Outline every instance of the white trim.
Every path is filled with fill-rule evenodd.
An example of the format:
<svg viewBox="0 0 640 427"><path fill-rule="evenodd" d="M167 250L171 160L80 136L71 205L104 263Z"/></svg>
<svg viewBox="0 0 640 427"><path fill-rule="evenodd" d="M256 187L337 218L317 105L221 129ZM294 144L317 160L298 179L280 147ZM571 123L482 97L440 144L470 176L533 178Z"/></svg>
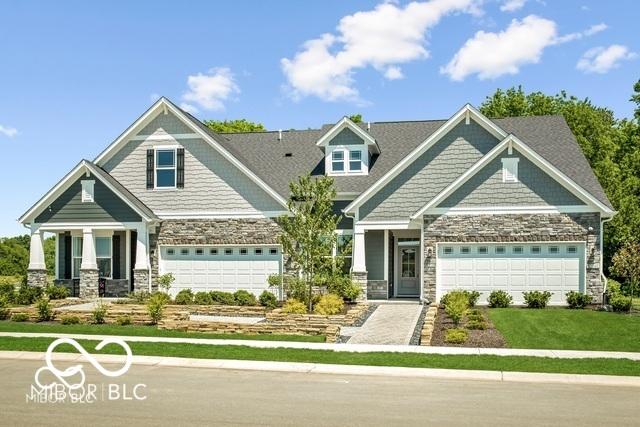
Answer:
<svg viewBox="0 0 640 427"><path fill-rule="evenodd" d="M389 171L384 175L357 198L342 211L350 212L364 203L380 188L386 184L397 175L450 131L454 127L464 119L467 112L480 125L499 140L505 139L507 133L469 104L466 104L445 123L433 133L422 143L412 151Z"/></svg>
<svg viewBox="0 0 640 427"><path fill-rule="evenodd" d="M79 222L74 223L46 223L38 224L39 228L44 231L54 232L57 231L66 231L81 230L87 227L90 227L94 230L117 230L119 231L129 229L135 229L140 226L141 222L127 222L123 223L117 222L110 223L106 222L95 223Z"/></svg>
<svg viewBox="0 0 640 427"><path fill-rule="evenodd" d="M379 148L374 138L370 134L366 132L351 120L345 116L322 136L315 145L321 147L325 147L339 133L347 127L364 140L364 145L374 147L376 154L380 152Z"/></svg>
<svg viewBox="0 0 640 427"><path fill-rule="evenodd" d="M99 165L103 165L119 148L124 143L129 140L129 137L144 124L145 120L149 120L160 112L160 108L170 111L197 134L201 138L217 151L238 169L239 169L275 200L285 208L288 205L285 199L268 185L247 167L221 145L209 134L203 130L186 117L184 113L172 105L169 101L162 97L121 135L104 151L96 158L94 162Z"/></svg>
<svg viewBox="0 0 640 427"><path fill-rule="evenodd" d="M389 275L388 266L389 268L389 255L388 251L389 247L389 230L385 228L384 233L384 255L383 253L384 259L384 275L383 277L386 282L387 280L387 299L388 297Z"/></svg>
<svg viewBox="0 0 640 427"><path fill-rule="evenodd" d="M360 144L361 145L349 145L327 146L325 154L325 171L328 176L364 176L368 175L369 167L369 154L364 145ZM342 162L344 169L341 171L333 171L333 154L337 152L342 153L343 157ZM356 152L360 153L360 170L352 170L350 165L351 153Z"/></svg>
<svg viewBox="0 0 640 427"><path fill-rule="evenodd" d="M131 250L131 229L127 229L125 232L125 260L126 272L125 276L129 283L129 289L130 291L131 283L130 273L131 271L131 258L130 254Z"/></svg>
<svg viewBox="0 0 640 427"><path fill-rule="evenodd" d="M438 208L431 208L424 212L424 214L453 215L487 215L510 214L545 214L568 213L576 213L599 212L590 206L580 206L582 205L572 206L493 206Z"/></svg>
<svg viewBox="0 0 640 427"><path fill-rule="evenodd" d="M136 135L127 139L130 141L134 141L157 142L174 142L178 139L198 139L201 137L195 133L188 133L186 134L162 134L140 135Z"/></svg>
<svg viewBox="0 0 640 427"><path fill-rule="evenodd" d="M227 219L242 218L252 219L273 218L288 214L288 211L269 211L261 212L257 211L253 212L223 211L188 211L184 212L174 211L160 211L155 214L161 219Z"/></svg>
<svg viewBox="0 0 640 427"><path fill-rule="evenodd" d="M510 144L514 144L519 151L540 168L573 194L586 203L594 206L601 211L610 214L614 212L604 205L570 179L563 174L527 146L515 136L510 134L470 168L455 180L414 214L410 218L416 219L432 208L436 206L460 187L464 183L500 154Z"/></svg>
<svg viewBox="0 0 640 427"><path fill-rule="evenodd" d="M515 183L519 182L518 167L519 162L519 158L515 157L504 157L501 159L502 165L502 183ZM513 146L511 140L509 143L509 147Z"/></svg>
<svg viewBox="0 0 640 427"><path fill-rule="evenodd" d="M81 203L93 203L95 200L94 193L95 195L94 187L95 189L95 180L81 180L81 188L82 186L81 195Z"/></svg>
<svg viewBox="0 0 640 427"><path fill-rule="evenodd" d="M59 254L60 238L60 234L62 233L56 232L55 235L55 244L56 242L55 251L55 258L54 277L57 281L58 280L60 279L59 274Z"/></svg>
<svg viewBox="0 0 640 427"><path fill-rule="evenodd" d="M153 174L154 172L154 190L173 190L177 188L177 151L180 146L164 146L160 145L153 147L154 153L154 157L153 161L154 167ZM174 173L174 177L173 186L165 186L159 187L158 184L158 174L157 174L159 170L172 170ZM169 167L167 166L158 166L158 151L173 151L173 166Z"/></svg>

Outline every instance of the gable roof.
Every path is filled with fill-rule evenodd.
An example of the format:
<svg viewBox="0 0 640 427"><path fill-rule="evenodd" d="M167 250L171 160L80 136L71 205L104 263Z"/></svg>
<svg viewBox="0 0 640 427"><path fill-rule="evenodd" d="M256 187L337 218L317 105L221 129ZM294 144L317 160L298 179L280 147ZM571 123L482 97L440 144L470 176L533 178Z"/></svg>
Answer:
<svg viewBox="0 0 640 427"><path fill-rule="evenodd" d="M345 129L349 129L362 139L369 148L370 146L373 153L380 154L380 148L371 134L359 126L348 117L345 116L332 127L326 131L326 133L320 137L316 144L317 146L322 147L329 145L332 139Z"/></svg>
<svg viewBox="0 0 640 427"><path fill-rule="evenodd" d="M24 224L29 222L36 217L59 196L80 177L87 172L89 172L107 186L108 188L128 205L146 221L157 219L154 213L147 206L131 193L114 178L102 169L93 163L87 160L82 160L39 200L26 212L17 220Z"/></svg>

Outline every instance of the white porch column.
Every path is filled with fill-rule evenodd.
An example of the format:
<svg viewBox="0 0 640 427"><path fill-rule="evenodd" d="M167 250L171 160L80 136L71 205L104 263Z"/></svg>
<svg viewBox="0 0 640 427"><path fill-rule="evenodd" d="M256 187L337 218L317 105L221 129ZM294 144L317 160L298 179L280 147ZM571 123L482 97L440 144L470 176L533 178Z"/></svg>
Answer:
<svg viewBox="0 0 640 427"><path fill-rule="evenodd" d="M352 272L366 272L365 243L365 237L364 230L356 230L354 231L353 244L352 268Z"/></svg>
<svg viewBox="0 0 640 427"><path fill-rule="evenodd" d="M31 228L30 255L28 269L31 270L44 270L46 269L43 245L43 237L39 227L32 223Z"/></svg>
<svg viewBox="0 0 640 427"><path fill-rule="evenodd" d="M136 262L134 268L136 270L148 270L149 265L148 258L148 251L147 230L145 226L141 225L136 228L137 233L136 250Z"/></svg>
<svg viewBox="0 0 640 427"><path fill-rule="evenodd" d="M98 268L96 259L95 242L94 237L94 233L92 228L83 228L83 249L82 255L81 270L95 270Z"/></svg>

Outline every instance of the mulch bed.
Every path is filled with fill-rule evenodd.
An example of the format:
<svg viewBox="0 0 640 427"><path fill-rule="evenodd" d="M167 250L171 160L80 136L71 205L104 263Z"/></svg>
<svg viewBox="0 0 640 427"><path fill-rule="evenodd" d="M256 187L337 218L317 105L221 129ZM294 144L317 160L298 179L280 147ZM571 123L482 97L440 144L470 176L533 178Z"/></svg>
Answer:
<svg viewBox="0 0 640 427"><path fill-rule="evenodd" d="M432 346L470 347L493 348L503 348L507 346L504 338L498 330L494 326L490 319L486 308L476 307L477 309L481 310L486 322L487 326L485 330L467 330L468 334L468 338L464 344L451 344L444 341L446 329L455 328L453 321L446 315L444 309L440 308L437 313L431 343ZM464 328L467 322L466 315L458 327Z"/></svg>

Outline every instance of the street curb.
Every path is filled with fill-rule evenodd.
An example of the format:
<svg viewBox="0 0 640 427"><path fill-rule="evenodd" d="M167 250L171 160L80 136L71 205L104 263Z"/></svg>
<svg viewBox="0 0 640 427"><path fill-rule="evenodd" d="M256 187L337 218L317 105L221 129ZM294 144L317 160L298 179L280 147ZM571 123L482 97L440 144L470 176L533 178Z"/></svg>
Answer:
<svg viewBox="0 0 640 427"><path fill-rule="evenodd" d="M133 356L132 363L136 365L164 367L261 371L297 373L366 376L405 377L415 378L468 380L510 382L542 383L570 384L607 386L640 387L640 377L595 375L539 373L499 371L466 370L355 365L346 365L288 362L212 359L199 359L152 356ZM0 360L44 361L44 352L0 351ZM53 353L53 360L68 362L84 362L84 355L72 353ZM94 354L93 358L102 363L123 363L123 356Z"/></svg>

